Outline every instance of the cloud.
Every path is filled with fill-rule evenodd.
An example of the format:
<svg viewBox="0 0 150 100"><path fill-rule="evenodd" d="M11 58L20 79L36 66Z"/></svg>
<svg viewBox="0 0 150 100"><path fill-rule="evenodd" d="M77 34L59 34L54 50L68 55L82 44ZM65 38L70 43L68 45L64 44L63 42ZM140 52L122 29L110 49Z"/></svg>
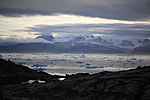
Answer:
<svg viewBox="0 0 150 100"><path fill-rule="evenodd" d="M55 13L72 14L84 16L98 17L102 18L106 18L124 20L141 20L145 18L149 18L150 16L150 1L148 0L105 0L1 0L0 3L0 14L8 16L20 16L25 14L26 15L32 15L37 14L46 15L50 15Z"/></svg>
<svg viewBox="0 0 150 100"><path fill-rule="evenodd" d="M72 25L37 25L33 27L28 27L28 29L23 31L30 32L34 32L38 33L35 35L50 35L52 33L57 33L57 36L61 37L62 36L67 36L84 35L88 35L101 34L101 35L106 37L107 36L112 38L113 37L118 38L122 37L127 38L145 38L150 37L150 29L147 27L150 27L150 25L149 24L145 25L147 24L142 25L144 24L74 24Z"/></svg>
<svg viewBox="0 0 150 100"><path fill-rule="evenodd" d="M109 19L100 18L96 17L97 18L91 17L80 16L74 15L57 14L53 15L46 16L42 15L30 16L12 17L0 16L0 37L4 38L8 38L13 36L11 35L15 35L14 38L34 38L39 35L48 35L53 34L53 35L61 37L66 36L80 35L81 34L88 35L99 34L104 37L117 37L115 38L125 37L134 38L141 37L145 38L150 37L149 33L150 29L150 22L148 21L128 21Z"/></svg>

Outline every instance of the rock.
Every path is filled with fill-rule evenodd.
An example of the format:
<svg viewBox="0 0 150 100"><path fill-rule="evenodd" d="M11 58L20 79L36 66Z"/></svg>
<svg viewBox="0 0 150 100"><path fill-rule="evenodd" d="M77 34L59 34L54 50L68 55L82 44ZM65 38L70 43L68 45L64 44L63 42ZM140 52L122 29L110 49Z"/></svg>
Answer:
<svg viewBox="0 0 150 100"><path fill-rule="evenodd" d="M95 74L90 75L90 74L83 73L71 75L67 75L66 79L62 81L49 82L49 83L42 84L38 83L28 84L22 84L18 83L18 84L7 85L3 85L1 89L2 89L3 95L4 97L15 98L18 100L22 98L24 98L28 100L150 100L150 66L144 66L146 67L142 67L125 71L113 72L102 72Z"/></svg>
<svg viewBox="0 0 150 100"><path fill-rule="evenodd" d="M3 100L3 93L0 89L0 100Z"/></svg>
<svg viewBox="0 0 150 100"><path fill-rule="evenodd" d="M59 76L57 77L58 76L53 76L48 74L44 72L38 72L29 68L25 66L20 65L16 65L16 64L10 61L6 61L2 59L0 59L0 83L1 85L12 84L24 82L31 80L39 80L37 79L42 80L48 82L54 81L58 80Z"/></svg>

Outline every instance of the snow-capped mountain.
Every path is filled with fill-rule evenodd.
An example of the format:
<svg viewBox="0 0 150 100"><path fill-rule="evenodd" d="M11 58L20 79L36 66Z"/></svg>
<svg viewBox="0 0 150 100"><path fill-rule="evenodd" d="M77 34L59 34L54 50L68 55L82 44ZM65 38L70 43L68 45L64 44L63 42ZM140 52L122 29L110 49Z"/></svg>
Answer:
<svg viewBox="0 0 150 100"><path fill-rule="evenodd" d="M80 36L75 36L69 41L72 42L91 42L92 39L93 41L94 37L95 36L86 36L78 35Z"/></svg>
<svg viewBox="0 0 150 100"><path fill-rule="evenodd" d="M43 39L50 42L54 42L55 40L55 38L51 35L47 36L49 35L44 35L36 37L37 41L39 39Z"/></svg>
<svg viewBox="0 0 150 100"><path fill-rule="evenodd" d="M124 40L117 40L109 38L110 39L103 38L99 36L87 35L78 35L74 36L62 37L54 37L51 35L49 36L39 36L35 39L37 40L37 39L43 39L43 42L39 42L41 43L52 43L56 45L55 43L60 44L58 43L65 44L64 46L63 44L64 47L69 48L73 46L77 46L77 45L79 46L78 49L84 45L88 46L95 45L103 46L113 49L122 50L120 51L130 52L135 48L141 45L143 45L141 44L145 41L141 40L135 40L137 39L132 40L128 39ZM40 41L42 40L39 40ZM142 42L139 42L140 41Z"/></svg>
<svg viewBox="0 0 150 100"><path fill-rule="evenodd" d="M143 39L127 39L123 40L119 39L121 40L117 39L117 40L112 39L113 44L121 48L127 49L131 51L135 48L143 44L141 43L143 42L139 42L139 41L143 41Z"/></svg>
<svg viewBox="0 0 150 100"><path fill-rule="evenodd" d="M109 42L103 39L99 36L94 36L90 35L92 36L76 36L72 38L69 42L76 43L85 43L96 44L108 46L113 45L113 42Z"/></svg>
<svg viewBox="0 0 150 100"><path fill-rule="evenodd" d="M135 46L132 41L128 40L122 40L122 43L121 41L120 46L131 46L131 47Z"/></svg>
<svg viewBox="0 0 150 100"><path fill-rule="evenodd" d="M139 47L134 48L133 53L137 53L148 54L146 53L150 54L150 40L149 39L145 39L142 41L142 45L138 46Z"/></svg>
<svg viewBox="0 0 150 100"><path fill-rule="evenodd" d="M87 43L93 44L106 45L111 46L109 45L113 45L113 42L110 42L101 38L100 36L96 36L88 35L90 36L86 35L82 35L69 37L60 37L62 38L58 37L60 38L56 37L56 38L51 35L49 36L40 36L36 37L36 41L39 40L38 42L41 41L42 43L42 40L45 44L45 40L50 43L60 42L63 43L67 43L68 42L73 44L80 43L84 43L89 44ZM43 40L44 38L44 42Z"/></svg>
<svg viewBox="0 0 150 100"><path fill-rule="evenodd" d="M101 38L100 36L86 35L81 35L66 37L55 37L51 35L47 36L43 36L45 35L36 37L36 41L34 41L34 44L37 40L37 42L44 43L57 43L55 42L64 43L68 43L68 42L72 44L72 45L74 44L81 43L85 43L86 45L89 44L96 44L106 46L113 48L116 47L114 48L118 47L130 50L133 50L134 48L139 46L143 44L141 43L145 43L144 40L135 40L137 39L131 40L130 39L128 40L129 39L123 40L114 40L110 38L109 40L107 39Z"/></svg>
<svg viewBox="0 0 150 100"><path fill-rule="evenodd" d="M141 48L141 45L146 45L146 49L147 47L146 43L147 44L150 44L150 40L148 39L132 39L120 40L108 38L100 37L101 36L85 35L72 36L64 37L55 37L51 35L42 35L35 38L28 39L27 41L20 43L19 42L15 45L6 46L0 47L0 52L6 52L6 50L9 52L17 52L15 51L21 52L40 52L65 53L85 53L83 52L88 53L129 53L136 48L139 47ZM43 48L47 47L46 50ZM31 49L26 49L29 48ZM13 47L14 49L12 49ZM13 51L11 50L15 50Z"/></svg>

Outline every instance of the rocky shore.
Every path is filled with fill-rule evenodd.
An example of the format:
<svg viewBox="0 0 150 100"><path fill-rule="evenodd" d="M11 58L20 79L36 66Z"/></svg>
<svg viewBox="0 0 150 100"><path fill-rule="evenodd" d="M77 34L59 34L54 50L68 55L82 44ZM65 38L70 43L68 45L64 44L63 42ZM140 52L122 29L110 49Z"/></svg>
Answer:
<svg viewBox="0 0 150 100"><path fill-rule="evenodd" d="M69 75L65 76L65 80L61 81L58 79L64 77L62 76L56 76L50 75L44 72L38 72L31 69L27 67L21 65L17 65L11 61L7 61L0 59L0 82L1 86L0 91L0 100L150 100L150 66L138 67L136 68L138 69L132 69L127 71L111 72L102 72L95 74L81 73L73 75ZM32 83L28 83L29 80L38 80L45 81L45 83L40 83L36 81Z"/></svg>

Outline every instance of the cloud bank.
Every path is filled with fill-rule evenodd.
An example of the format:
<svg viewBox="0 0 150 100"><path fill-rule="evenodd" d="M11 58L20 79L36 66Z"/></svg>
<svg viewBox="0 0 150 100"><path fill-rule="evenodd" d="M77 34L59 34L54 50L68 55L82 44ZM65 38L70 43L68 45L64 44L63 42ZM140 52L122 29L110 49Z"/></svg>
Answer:
<svg viewBox="0 0 150 100"><path fill-rule="evenodd" d="M55 13L72 14L84 16L98 17L103 18L115 19L124 20L141 20L145 18L149 18L150 16L150 1L148 0L105 0L0 0L0 14L8 16L20 16L24 14L27 15L41 14L42 15L51 15Z"/></svg>
<svg viewBox="0 0 150 100"><path fill-rule="evenodd" d="M0 39L12 38L23 39L34 38L39 35L48 35L52 34L56 36L70 36L82 34L89 35L99 34L104 37L125 38L150 38L150 0L94 0L0 0Z"/></svg>

